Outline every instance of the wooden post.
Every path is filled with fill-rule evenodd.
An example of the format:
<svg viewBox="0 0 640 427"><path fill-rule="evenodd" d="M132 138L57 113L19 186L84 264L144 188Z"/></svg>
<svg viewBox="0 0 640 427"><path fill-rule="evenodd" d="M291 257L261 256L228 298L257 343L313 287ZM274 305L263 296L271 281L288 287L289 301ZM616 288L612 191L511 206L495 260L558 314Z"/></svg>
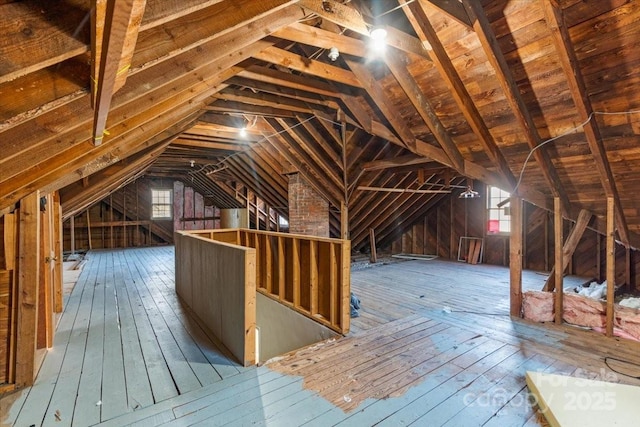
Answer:
<svg viewBox="0 0 640 427"><path fill-rule="evenodd" d="M613 336L614 310L615 276L615 212L614 197L608 197L607 200L606 249L606 269L607 291L606 320L606 335L610 337Z"/></svg>
<svg viewBox="0 0 640 427"><path fill-rule="evenodd" d="M53 346L54 323L53 314L53 274L54 261L51 256L52 242L52 205L50 196L46 196L47 202L45 206L45 211L40 212L40 242L38 299L37 348L49 348Z"/></svg>
<svg viewBox="0 0 640 427"><path fill-rule="evenodd" d="M70 249L72 254L75 254L75 215L70 216Z"/></svg>
<svg viewBox="0 0 640 427"><path fill-rule="evenodd" d="M347 240L349 239L349 235L348 212L348 208L344 201L341 201L340 213L341 231L341 238Z"/></svg>
<svg viewBox="0 0 640 427"><path fill-rule="evenodd" d="M53 193L53 217L54 251L54 260L55 264L54 273L54 312L61 313L63 309L63 230L62 215L59 192L57 191Z"/></svg>
<svg viewBox="0 0 640 427"><path fill-rule="evenodd" d="M510 256L509 260L510 266L510 315L520 317L522 305L522 269L523 231L523 218L522 199L512 195L510 203L511 207L511 223L510 246Z"/></svg>
<svg viewBox="0 0 640 427"><path fill-rule="evenodd" d="M563 228L562 209L561 202L559 197L554 197L554 238L555 260L555 324L562 324L563 320L563 265Z"/></svg>
<svg viewBox="0 0 640 427"><path fill-rule="evenodd" d="M18 305L16 359L15 381L17 388L33 384L34 376L37 328L38 288L40 264L40 217L39 206L40 202L39 192L37 191L22 199L20 203L19 225L18 274Z"/></svg>
<svg viewBox="0 0 640 427"><path fill-rule="evenodd" d="M633 291L632 282L632 273L631 269L632 263L632 254L631 249L627 246L625 254L625 284L627 293Z"/></svg>
<svg viewBox="0 0 640 427"><path fill-rule="evenodd" d="M373 228L370 228L369 230L370 250L371 248L370 261L372 263L376 263L377 261L377 251L375 239L375 232Z"/></svg>
<svg viewBox="0 0 640 427"><path fill-rule="evenodd" d="M87 214L87 225L88 241L88 245L90 251L92 248L91 226L90 221L90 208L87 208L86 212Z"/></svg>

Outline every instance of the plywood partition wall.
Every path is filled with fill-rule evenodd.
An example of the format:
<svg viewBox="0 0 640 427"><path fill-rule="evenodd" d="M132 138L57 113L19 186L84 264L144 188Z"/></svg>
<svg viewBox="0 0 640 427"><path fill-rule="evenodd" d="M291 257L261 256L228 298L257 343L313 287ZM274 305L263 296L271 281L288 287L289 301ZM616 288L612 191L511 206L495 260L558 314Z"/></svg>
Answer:
<svg viewBox="0 0 640 427"><path fill-rule="evenodd" d="M215 335L244 366L256 364L255 344L256 314L255 307L256 301L255 272L256 258L254 249L218 242L186 232L178 231L175 236L176 250L176 292Z"/></svg>

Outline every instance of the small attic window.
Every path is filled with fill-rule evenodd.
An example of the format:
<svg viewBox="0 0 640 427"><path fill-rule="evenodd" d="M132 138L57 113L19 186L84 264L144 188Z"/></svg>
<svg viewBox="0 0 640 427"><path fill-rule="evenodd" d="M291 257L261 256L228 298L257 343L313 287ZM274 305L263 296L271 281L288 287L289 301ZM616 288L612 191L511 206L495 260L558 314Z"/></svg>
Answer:
<svg viewBox="0 0 640 427"><path fill-rule="evenodd" d="M152 189L151 192L152 194L151 219L172 219L172 196L171 198L172 191L168 189Z"/></svg>
<svg viewBox="0 0 640 427"><path fill-rule="evenodd" d="M508 203L507 206L503 206L503 202L510 198L510 193L493 186L488 186L487 191L488 196L487 201L488 218L487 223L487 232L490 234L510 233L510 217Z"/></svg>

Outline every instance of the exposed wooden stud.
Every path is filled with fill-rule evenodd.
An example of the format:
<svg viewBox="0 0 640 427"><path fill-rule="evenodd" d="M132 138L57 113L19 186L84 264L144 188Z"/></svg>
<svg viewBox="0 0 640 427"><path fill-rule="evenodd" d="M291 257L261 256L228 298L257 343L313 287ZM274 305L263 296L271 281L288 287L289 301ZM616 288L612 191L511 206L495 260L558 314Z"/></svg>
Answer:
<svg viewBox="0 0 640 427"><path fill-rule="evenodd" d="M520 317L522 308L522 280L523 258L523 225L524 221L523 214L523 203L522 199L516 196L512 196L510 205L511 211L510 253L509 263L510 273L510 316Z"/></svg>
<svg viewBox="0 0 640 427"><path fill-rule="evenodd" d="M632 292L634 287L632 285L633 280L632 275L632 258L633 256L632 251L628 246L625 251L625 286L627 292Z"/></svg>
<svg viewBox="0 0 640 427"><path fill-rule="evenodd" d="M377 250L375 236L375 232L373 228L369 228L369 234L370 256L370 263L376 263L377 261Z"/></svg>
<svg viewBox="0 0 640 427"><path fill-rule="evenodd" d="M578 218L567 239L563 246L563 262L562 266L563 268L561 274L563 275L581 239L592 216L592 213L584 209L579 212ZM554 266L543 288L543 291L553 291L555 287L555 272L556 266Z"/></svg>
<svg viewBox="0 0 640 427"><path fill-rule="evenodd" d="M46 201L45 210L40 212L40 260L38 294L38 323L36 344L37 348L49 348L53 346L53 337L55 328L54 323L54 312L53 273L55 261L52 256L52 213L53 208L50 195L42 196Z"/></svg>
<svg viewBox="0 0 640 427"><path fill-rule="evenodd" d="M612 197L607 197L607 223L606 246L606 269L607 291L606 314L606 335L612 338L614 326L614 314L615 284L615 224L616 220L615 207L615 199Z"/></svg>
<svg viewBox="0 0 640 427"><path fill-rule="evenodd" d="M554 199L554 240L555 260L554 264L555 272L555 318L555 324L562 324L563 320L563 272L564 268L563 243L563 223L561 202L560 198L556 197Z"/></svg>
<svg viewBox="0 0 640 427"><path fill-rule="evenodd" d="M310 313L313 317L318 313L319 289L319 285L318 281L319 277L318 268L319 264L318 253L318 241L312 240L309 247L310 277Z"/></svg>
<svg viewBox="0 0 640 427"><path fill-rule="evenodd" d="M33 384L35 373L35 360L38 317L38 305L39 301L38 288L40 265L40 196L37 191L22 199L20 203L19 221L18 270L18 303L15 384L18 388Z"/></svg>

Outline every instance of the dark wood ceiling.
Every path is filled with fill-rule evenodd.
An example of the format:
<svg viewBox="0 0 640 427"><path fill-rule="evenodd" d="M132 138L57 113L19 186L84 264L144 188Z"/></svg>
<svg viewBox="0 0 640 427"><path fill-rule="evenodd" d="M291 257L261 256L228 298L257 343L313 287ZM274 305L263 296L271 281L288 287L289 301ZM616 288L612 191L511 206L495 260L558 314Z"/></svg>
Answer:
<svg viewBox="0 0 640 427"><path fill-rule="evenodd" d="M382 241L391 239L451 192L455 197L466 177L496 185L544 208L553 207L553 197L561 198L566 216L574 219L582 208L596 214L595 229L606 213L606 197L615 198L617 238L638 248L640 148L640 2L635 0L417 0L383 1L121 0L114 9L106 0L0 1L0 212L5 213L30 192L60 190L65 217L81 211L142 174L184 180L219 208L245 204L237 189L249 190L282 215L287 216L287 173L300 172L330 203L333 235L339 235L341 204L348 205L350 234L356 249L366 246L369 228L374 228ZM371 45L370 30L375 24L387 28L386 49L378 53ZM340 55L334 62L328 54L334 46Z"/></svg>

